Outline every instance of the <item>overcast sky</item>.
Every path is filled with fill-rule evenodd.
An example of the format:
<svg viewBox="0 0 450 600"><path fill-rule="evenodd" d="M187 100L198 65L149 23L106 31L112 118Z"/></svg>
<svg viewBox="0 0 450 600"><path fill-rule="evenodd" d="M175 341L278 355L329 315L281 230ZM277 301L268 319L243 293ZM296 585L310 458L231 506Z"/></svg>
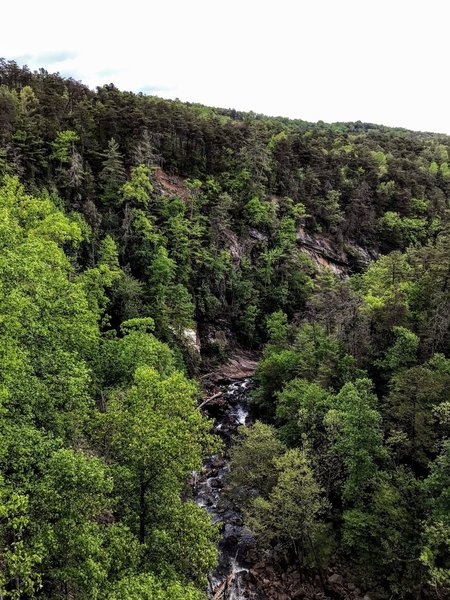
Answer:
<svg viewBox="0 0 450 600"><path fill-rule="evenodd" d="M210 105L299 118L311 121L363 121L450 134L450 104L448 23L449 0L226 0L71 0L23 0L19 2L1 2L0 56L76 78L93 87L112 82L120 88Z"/></svg>

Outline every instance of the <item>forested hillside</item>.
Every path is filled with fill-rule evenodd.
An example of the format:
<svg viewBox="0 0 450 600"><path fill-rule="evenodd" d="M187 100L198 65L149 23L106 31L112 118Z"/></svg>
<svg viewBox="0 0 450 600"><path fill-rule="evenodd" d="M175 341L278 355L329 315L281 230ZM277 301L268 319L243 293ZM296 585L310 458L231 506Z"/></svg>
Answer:
<svg viewBox="0 0 450 600"><path fill-rule="evenodd" d="M202 402L200 374L224 362L238 347L262 355L254 379L253 408L260 421L242 430L231 452L230 496L241 505L263 561L282 555L306 578L317 579L317 598L330 564L372 598L446 598L450 593L450 137L360 123L316 124L188 104L120 91L111 84L93 91L76 81L0 60L0 598L204 600L207 577L215 562L219 528L193 500L188 478L207 456L221 449L210 422L196 407Z"/></svg>

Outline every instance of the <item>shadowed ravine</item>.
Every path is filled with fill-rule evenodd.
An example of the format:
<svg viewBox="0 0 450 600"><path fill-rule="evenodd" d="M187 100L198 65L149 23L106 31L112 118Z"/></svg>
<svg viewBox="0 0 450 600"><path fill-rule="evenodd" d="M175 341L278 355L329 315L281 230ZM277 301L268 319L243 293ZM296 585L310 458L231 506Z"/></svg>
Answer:
<svg viewBox="0 0 450 600"><path fill-rule="evenodd" d="M215 419L214 431L222 438L225 448L225 457L212 456L205 462L203 473L195 477L195 487L197 504L204 507L211 515L213 520L223 523L222 536L219 542L219 564L209 577L208 597L215 600L238 600L245 599L250 597L246 591L245 577L249 567L245 560L245 552L247 547L252 541L251 536L243 527L241 514L223 498L224 481L228 468L228 454L232 438L236 434L239 427L246 424L249 412L248 400L249 378L227 385L220 403L206 407L208 411Z"/></svg>

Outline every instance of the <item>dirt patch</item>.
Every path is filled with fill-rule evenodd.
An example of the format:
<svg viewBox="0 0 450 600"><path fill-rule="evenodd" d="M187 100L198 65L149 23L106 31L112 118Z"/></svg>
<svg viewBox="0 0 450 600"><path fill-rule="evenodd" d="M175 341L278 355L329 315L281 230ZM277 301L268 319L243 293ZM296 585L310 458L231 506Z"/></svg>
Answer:
<svg viewBox="0 0 450 600"><path fill-rule="evenodd" d="M153 173L153 177L156 183L167 195L180 197L184 200L188 199L190 195L190 191L186 184L185 179L179 176L168 174L159 167L157 167Z"/></svg>

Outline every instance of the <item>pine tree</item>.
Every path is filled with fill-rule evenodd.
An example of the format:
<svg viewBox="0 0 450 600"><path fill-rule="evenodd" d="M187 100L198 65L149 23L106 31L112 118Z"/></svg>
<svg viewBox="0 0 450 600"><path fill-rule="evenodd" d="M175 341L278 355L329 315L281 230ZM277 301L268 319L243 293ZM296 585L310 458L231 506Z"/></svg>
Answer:
<svg viewBox="0 0 450 600"><path fill-rule="evenodd" d="M113 137L111 138L108 144L108 148L104 153L103 167L100 173L100 179L102 186L102 199L108 203L120 203L120 189L125 181L126 176L122 156L119 150L119 146Z"/></svg>

